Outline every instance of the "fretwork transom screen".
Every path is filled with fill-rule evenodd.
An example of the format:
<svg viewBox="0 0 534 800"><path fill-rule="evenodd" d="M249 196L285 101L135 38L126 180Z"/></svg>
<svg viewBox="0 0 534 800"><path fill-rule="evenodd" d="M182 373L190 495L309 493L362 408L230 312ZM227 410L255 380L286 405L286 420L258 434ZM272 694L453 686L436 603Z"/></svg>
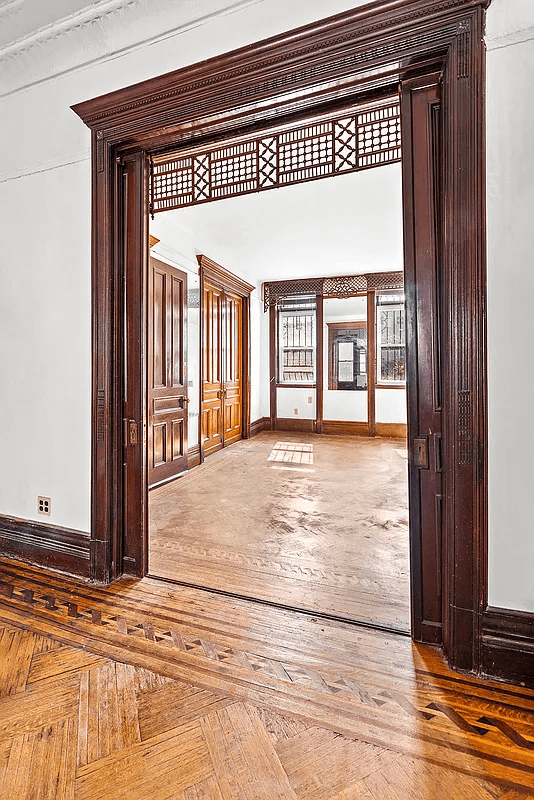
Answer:
<svg viewBox="0 0 534 800"><path fill-rule="evenodd" d="M315 179L374 167L401 160L400 106L390 100L380 106L354 108L304 125L280 128L249 138L241 138L225 142L223 146L190 149L154 158L151 173L151 213L158 212Z"/></svg>

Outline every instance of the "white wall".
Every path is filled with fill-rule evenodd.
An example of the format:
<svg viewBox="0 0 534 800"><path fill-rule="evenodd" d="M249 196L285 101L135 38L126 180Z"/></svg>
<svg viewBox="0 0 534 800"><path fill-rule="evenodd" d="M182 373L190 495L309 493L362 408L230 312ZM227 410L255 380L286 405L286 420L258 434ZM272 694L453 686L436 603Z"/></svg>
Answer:
<svg viewBox="0 0 534 800"><path fill-rule="evenodd" d="M534 339L534 272L533 265L534 243L534 155L533 144L534 114L531 98L534 69L534 4L529 0L494 0L488 12L487 96L488 306L489 418L489 603L494 606L534 611L534 424L534 382L531 346Z"/></svg>
<svg viewBox="0 0 534 800"><path fill-rule="evenodd" d="M403 388L387 388L383 389L377 388L375 394L375 414L377 423L407 423L406 390Z"/></svg>
<svg viewBox="0 0 534 800"><path fill-rule="evenodd" d="M309 387L282 387L278 386L276 394L277 412L277 418L310 419L316 420L316 389Z"/></svg>

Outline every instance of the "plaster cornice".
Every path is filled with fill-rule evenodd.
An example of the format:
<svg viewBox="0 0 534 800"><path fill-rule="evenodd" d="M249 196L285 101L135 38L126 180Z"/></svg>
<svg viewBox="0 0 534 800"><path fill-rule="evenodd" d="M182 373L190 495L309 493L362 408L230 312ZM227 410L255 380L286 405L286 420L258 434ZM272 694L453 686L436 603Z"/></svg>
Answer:
<svg viewBox="0 0 534 800"><path fill-rule="evenodd" d="M201 25L213 19L259 3L265 0L197 0L193 3L182 4L172 0L97 0L88 7L33 32L0 48L0 98L91 64L99 63L113 57L127 53ZM131 39L124 44L124 30L132 32ZM8 15L12 6L0 8Z"/></svg>

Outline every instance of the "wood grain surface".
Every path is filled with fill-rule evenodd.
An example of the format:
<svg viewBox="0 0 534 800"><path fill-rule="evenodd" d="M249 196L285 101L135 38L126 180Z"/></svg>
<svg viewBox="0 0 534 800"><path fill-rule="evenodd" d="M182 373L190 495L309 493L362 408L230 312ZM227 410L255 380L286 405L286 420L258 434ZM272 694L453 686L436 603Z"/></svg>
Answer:
<svg viewBox="0 0 534 800"><path fill-rule="evenodd" d="M409 632L410 627L407 459L403 441L279 432L265 432L213 455L183 478L149 492L149 570L152 575L314 611L321 611Z"/></svg>
<svg viewBox="0 0 534 800"><path fill-rule="evenodd" d="M122 798L130 800L271 800L277 798L332 800L444 799L519 800L534 797L534 691L451 673L436 649L414 645L409 639L217 596L149 579L119 582L107 588L84 584L12 562L0 561L0 798Z"/></svg>

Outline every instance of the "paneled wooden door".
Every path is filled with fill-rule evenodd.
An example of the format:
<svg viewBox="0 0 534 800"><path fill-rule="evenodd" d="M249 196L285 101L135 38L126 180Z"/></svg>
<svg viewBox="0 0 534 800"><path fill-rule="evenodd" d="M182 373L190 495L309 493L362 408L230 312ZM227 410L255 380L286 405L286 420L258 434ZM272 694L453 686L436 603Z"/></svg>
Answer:
<svg viewBox="0 0 534 800"><path fill-rule="evenodd" d="M243 376L243 298L235 293L224 290L205 279L203 293L203 377L202 436L205 456L242 438Z"/></svg>
<svg viewBox="0 0 534 800"><path fill-rule="evenodd" d="M148 479L149 487L178 476L187 469L187 429L188 415L186 345L187 301L187 274L156 259L150 258L148 306Z"/></svg>

